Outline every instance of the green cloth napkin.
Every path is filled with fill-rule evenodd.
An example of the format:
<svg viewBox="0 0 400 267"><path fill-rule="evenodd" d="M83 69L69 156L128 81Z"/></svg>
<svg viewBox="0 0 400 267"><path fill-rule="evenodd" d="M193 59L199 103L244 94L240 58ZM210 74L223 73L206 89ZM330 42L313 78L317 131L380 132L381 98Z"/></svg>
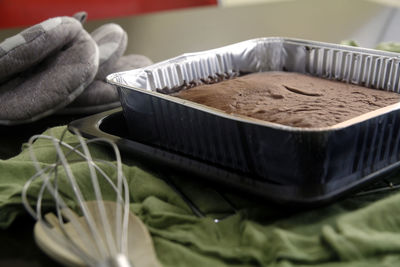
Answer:
<svg viewBox="0 0 400 267"><path fill-rule="evenodd" d="M207 216L201 218L194 215L186 203L161 177L151 166L137 167L132 159L125 158L128 163L124 164L123 169L128 180L132 202L131 208L143 221L151 232L159 260L165 266L350 266L400 266L400 193L395 192L353 197L328 206L311 210L295 210L257 200L250 200L248 196L230 193L226 196L239 210L218 223L213 222L215 217L232 213L232 208L210 187L191 181L192 177L174 175L170 177ZM7 228L17 216L25 213L20 196L23 185L35 172L27 150L25 148L21 154L8 160L0 161L0 228ZM39 140L34 145L39 161L44 165L54 162L55 153L50 142ZM88 186L88 172L85 164L77 162L71 164L83 190ZM92 146L92 154L97 158L113 160L110 151L103 146ZM56 136L60 136L65 127L59 127L48 130L45 134L52 132ZM77 144L76 136L66 133L65 140L71 144ZM39 184L35 184L30 192L30 199L34 202ZM113 176L113 169L104 164L100 167ZM63 193L67 199L71 199L71 192L63 187Z"/></svg>
<svg viewBox="0 0 400 267"><path fill-rule="evenodd" d="M380 43L374 47L374 49L379 50L390 52L393 52L400 53L400 43L396 42L382 42ZM357 47L359 47L359 45L356 41L352 40L344 40L339 44L345 45Z"/></svg>

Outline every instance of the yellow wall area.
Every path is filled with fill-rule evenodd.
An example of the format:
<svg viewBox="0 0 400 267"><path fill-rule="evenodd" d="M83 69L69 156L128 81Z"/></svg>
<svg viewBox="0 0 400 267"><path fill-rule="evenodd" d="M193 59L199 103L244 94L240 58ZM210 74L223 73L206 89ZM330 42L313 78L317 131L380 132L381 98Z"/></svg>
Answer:
<svg viewBox="0 0 400 267"><path fill-rule="evenodd" d="M129 40L127 53L136 53L146 55L156 62L187 52L194 52L213 48L257 37L280 36L337 43L346 39L355 39L363 46L372 47L378 42L385 38L389 38L387 30L388 24L397 11L395 7L377 1L359 0L253 0L248 2L241 0L220 0L220 5L216 7L206 7L163 12L101 21L90 21L85 26L89 32L101 25L108 22L114 22L120 24L128 33ZM17 33L21 29L0 30L0 40Z"/></svg>

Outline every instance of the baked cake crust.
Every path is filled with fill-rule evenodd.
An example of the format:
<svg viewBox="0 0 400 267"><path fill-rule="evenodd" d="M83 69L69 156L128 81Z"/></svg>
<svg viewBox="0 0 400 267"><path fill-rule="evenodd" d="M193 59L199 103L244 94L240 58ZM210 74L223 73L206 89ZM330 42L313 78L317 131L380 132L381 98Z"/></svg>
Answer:
<svg viewBox="0 0 400 267"><path fill-rule="evenodd" d="M229 114L237 114L275 123L296 127L315 128L331 126L374 110L396 103L400 101L400 94L381 90L377 90L337 81L328 80L298 73L274 71L255 73L212 84L206 84L178 92L174 96L221 110Z"/></svg>

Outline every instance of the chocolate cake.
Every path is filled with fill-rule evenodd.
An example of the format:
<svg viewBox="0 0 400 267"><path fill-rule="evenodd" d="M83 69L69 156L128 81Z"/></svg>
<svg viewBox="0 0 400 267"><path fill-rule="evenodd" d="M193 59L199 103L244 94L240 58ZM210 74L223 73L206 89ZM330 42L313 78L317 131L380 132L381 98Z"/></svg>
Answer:
<svg viewBox="0 0 400 267"><path fill-rule="evenodd" d="M213 84L205 84L177 92L174 96L218 109L230 114L238 114L262 120L290 126L313 128L331 126L371 111L396 103L400 101L400 94L373 89L337 81L328 80L297 73L273 71L275 72L263 72L250 74Z"/></svg>

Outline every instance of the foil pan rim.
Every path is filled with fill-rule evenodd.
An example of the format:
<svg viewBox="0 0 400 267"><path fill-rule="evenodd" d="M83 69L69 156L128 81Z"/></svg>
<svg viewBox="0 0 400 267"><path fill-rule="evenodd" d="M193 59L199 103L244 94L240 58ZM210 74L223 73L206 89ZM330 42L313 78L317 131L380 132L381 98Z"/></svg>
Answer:
<svg viewBox="0 0 400 267"><path fill-rule="evenodd" d="M302 44L306 46L323 46L328 48L345 49L348 51L352 51L361 53L366 54L373 54L377 56L385 56L400 59L400 53L384 51L369 48L348 46L347 45L337 44L325 42L315 41L297 38L281 37L260 37L239 42L216 48L194 52L190 52L179 55L153 64L148 66L131 70L109 74L106 78L107 82L114 84L118 86L124 86L124 84L118 81L117 77L128 73L135 74L146 73L146 71L154 69L163 65L170 64L181 61L186 60L191 57L196 57L200 55L209 53L230 47L248 43L281 42L298 44Z"/></svg>
<svg viewBox="0 0 400 267"><path fill-rule="evenodd" d="M134 90L170 101L218 116L233 120L265 127L271 127L276 129L285 130L296 132L298 131L305 132L329 132L334 130L338 130L349 127L353 125L396 110L400 110L400 102L395 104L374 110L334 125L323 127L295 127L256 119L244 116L231 114L200 104L190 101L181 99L155 91L130 85L124 82L123 76L128 74L134 76L140 77L140 75L147 76L148 72L156 69L162 66L178 63L203 55L210 54L214 52L232 47L249 44L270 43L292 43L296 45L300 44L308 47L317 46L322 46L328 48L354 52L367 55L387 57L400 60L400 53L382 51L366 48L349 46L337 44L293 38L281 37L263 37L248 40L212 49L196 52L186 53L142 68L121 72L113 73L107 76L107 82L123 89Z"/></svg>

